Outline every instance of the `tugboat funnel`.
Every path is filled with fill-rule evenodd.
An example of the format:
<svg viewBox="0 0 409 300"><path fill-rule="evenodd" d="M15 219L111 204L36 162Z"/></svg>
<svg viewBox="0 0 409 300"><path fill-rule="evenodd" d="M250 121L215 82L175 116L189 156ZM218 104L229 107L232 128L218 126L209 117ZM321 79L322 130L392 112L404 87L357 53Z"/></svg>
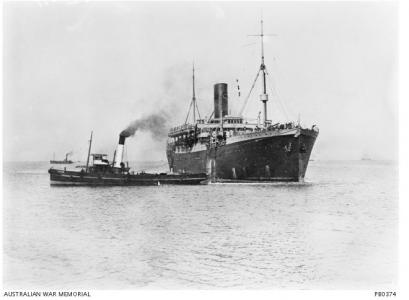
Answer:
<svg viewBox="0 0 409 300"><path fill-rule="evenodd" d="M121 164L123 159L124 145L126 137L122 135L120 135L119 138L118 146L117 147L114 158L114 167L119 168L121 168Z"/></svg>

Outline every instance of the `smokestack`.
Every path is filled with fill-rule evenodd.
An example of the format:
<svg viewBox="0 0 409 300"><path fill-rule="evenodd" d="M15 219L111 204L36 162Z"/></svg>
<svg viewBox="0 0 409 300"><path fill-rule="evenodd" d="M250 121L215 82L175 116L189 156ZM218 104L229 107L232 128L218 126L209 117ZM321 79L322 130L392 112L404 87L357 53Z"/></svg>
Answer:
<svg viewBox="0 0 409 300"><path fill-rule="evenodd" d="M115 153L114 162L114 167L119 168L121 168L121 164L123 159L124 145L126 137L127 136L121 134L119 137L119 140L117 148Z"/></svg>
<svg viewBox="0 0 409 300"><path fill-rule="evenodd" d="M227 115L228 113L228 85L225 83L218 83L214 85L214 118L216 119L221 118Z"/></svg>

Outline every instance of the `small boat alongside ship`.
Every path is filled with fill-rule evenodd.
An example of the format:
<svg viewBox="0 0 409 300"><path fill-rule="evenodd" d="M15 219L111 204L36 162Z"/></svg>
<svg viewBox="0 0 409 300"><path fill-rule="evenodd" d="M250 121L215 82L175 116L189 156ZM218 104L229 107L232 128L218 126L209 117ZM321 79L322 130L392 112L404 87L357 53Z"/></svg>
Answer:
<svg viewBox="0 0 409 300"><path fill-rule="evenodd" d="M110 164L106 154L91 154L92 134L89 143L89 147L86 166L79 171L75 170L59 169L50 168L48 172L50 175L50 181L52 185L76 185L99 186L133 186L152 185L175 184L189 185L202 184L207 184L207 176L205 173L185 174L149 173L144 172L136 173L130 170L129 166L123 162L123 153L125 136L120 135L119 142L114 155L114 160ZM92 157L92 164L90 164L90 157Z"/></svg>

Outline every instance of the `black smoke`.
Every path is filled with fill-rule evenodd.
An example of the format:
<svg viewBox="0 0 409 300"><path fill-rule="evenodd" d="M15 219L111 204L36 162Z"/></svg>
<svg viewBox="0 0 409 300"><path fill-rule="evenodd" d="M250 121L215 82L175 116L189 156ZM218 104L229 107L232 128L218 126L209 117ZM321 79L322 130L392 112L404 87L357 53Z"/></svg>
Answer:
<svg viewBox="0 0 409 300"><path fill-rule="evenodd" d="M137 131L145 131L150 132L153 138L157 140L160 140L166 137L169 129L168 122L169 124L169 116L166 112L162 112L156 113L140 119L138 119L130 123L127 128L123 130L120 134L120 136L127 137L133 136Z"/></svg>

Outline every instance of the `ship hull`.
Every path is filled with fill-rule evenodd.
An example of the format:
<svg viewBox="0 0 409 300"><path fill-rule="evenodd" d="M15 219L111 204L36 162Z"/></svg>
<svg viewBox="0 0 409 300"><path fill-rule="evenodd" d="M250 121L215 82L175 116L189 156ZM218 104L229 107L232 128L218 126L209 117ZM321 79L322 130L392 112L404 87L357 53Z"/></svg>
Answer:
<svg viewBox="0 0 409 300"><path fill-rule="evenodd" d="M238 141L215 147L209 147L205 150L185 153L176 153L170 148L168 148L168 160L170 169L179 173L187 173L206 172L213 182L272 182L276 181L281 182L287 181L296 182L303 181L314 144L318 134L316 131L307 129L298 129L289 134L272 135L266 134L255 134Z"/></svg>

